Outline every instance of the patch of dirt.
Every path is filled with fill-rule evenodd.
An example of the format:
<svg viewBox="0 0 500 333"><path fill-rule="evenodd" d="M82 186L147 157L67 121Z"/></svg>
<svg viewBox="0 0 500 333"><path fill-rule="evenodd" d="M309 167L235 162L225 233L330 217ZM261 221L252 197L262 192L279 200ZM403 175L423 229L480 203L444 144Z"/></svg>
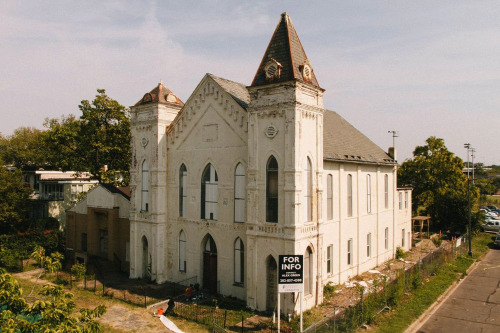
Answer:
<svg viewBox="0 0 500 333"><path fill-rule="evenodd" d="M393 280L402 269L408 269L417 263L429 253L437 249L434 243L431 239L423 239L414 246L410 251L406 252L403 259L396 259L390 260L364 273L354 277L348 282L336 287L334 296L324 300L323 304L316 310L325 316L333 315L333 312L351 305L355 305L360 299L360 295L359 286L370 287L377 281L383 284L383 278L387 275L388 281ZM443 241L441 247L449 246L448 241Z"/></svg>

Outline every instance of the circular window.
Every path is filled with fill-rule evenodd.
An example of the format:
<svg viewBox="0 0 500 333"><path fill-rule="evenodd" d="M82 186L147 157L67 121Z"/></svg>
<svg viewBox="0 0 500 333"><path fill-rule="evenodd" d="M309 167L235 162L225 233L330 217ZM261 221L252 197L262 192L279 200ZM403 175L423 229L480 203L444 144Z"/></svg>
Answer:
<svg viewBox="0 0 500 333"><path fill-rule="evenodd" d="M310 81L312 75L310 66L306 64L306 65L303 66L302 74L304 79L308 81Z"/></svg>
<svg viewBox="0 0 500 333"><path fill-rule="evenodd" d="M273 125L271 125L267 127L265 131L265 135L269 138L273 138L277 135L278 131L278 129Z"/></svg>

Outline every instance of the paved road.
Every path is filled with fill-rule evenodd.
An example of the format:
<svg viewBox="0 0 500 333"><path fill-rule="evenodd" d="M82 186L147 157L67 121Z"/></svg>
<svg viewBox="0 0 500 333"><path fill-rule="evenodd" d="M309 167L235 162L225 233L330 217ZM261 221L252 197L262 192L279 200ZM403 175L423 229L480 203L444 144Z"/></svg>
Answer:
<svg viewBox="0 0 500 333"><path fill-rule="evenodd" d="M469 274L424 323L417 331L419 333L427 333L450 332L454 333L465 332L469 333L480 332L491 332L500 333L500 250L491 249L486 255L476 268Z"/></svg>

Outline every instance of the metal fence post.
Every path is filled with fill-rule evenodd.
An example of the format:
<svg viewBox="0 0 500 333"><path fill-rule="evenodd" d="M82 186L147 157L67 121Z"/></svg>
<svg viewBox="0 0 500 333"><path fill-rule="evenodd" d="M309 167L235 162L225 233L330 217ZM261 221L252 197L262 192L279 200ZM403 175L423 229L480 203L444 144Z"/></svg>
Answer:
<svg viewBox="0 0 500 333"><path fill-rule="evenodd" d="M361 322L364 323L364 288L362 288L361 291Z"/></svg>
<svg viewBox="0 0 500 333"><path fill-rule="evenodd" d="M336 306L334 306L334 320L333 327L334 333L336 332L336 316L337 312L336 310Z"/></svg>

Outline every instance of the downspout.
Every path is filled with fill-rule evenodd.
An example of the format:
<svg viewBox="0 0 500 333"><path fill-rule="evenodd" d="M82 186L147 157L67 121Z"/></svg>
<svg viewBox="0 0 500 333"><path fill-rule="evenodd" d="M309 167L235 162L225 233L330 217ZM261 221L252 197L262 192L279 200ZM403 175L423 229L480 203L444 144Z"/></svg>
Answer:
<svg viewBox="0 0 500 333"><path fill-rule="evenodd" d="M321 253L319 237L320 236L319 225L319 216L320 211L319 206L319 190L317 186L316 188L316 220L317 224L316 225L317 229L316 242L317 263L316 268L317 266L317 272L315 296L315 305L318 305L319 295L319 291L321 275L321 258L320 251Z"/></svg>

